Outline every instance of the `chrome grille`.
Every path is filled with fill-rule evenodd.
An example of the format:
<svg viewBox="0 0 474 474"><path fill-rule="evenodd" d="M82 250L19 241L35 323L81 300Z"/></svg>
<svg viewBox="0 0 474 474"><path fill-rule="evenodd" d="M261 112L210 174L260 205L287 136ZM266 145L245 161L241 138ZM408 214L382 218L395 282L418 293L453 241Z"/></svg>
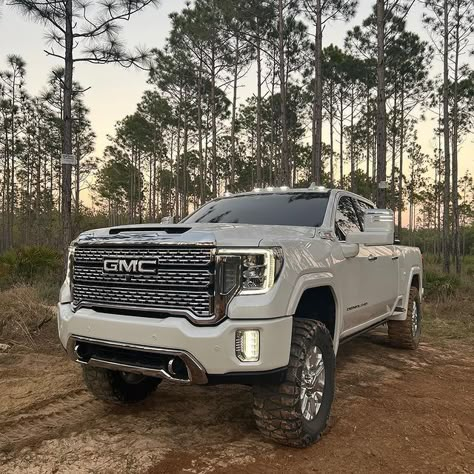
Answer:
<svg viewBox="0 0 474 474"><path fill-rule="evenodd" d="M165 286L208 288L211 278L211 273L207 270L176 270L162 269L155 275L127 274L120 274L104 273L101 268L93 267L76 266L74 273L74 277L76 281L125 283L150 284Z"/></svg>
<svg viewBox="0 0 474 474"><path fill-rule="evenodd" d="M169 246L153 247L129 247L125 248L92 246L76 248L74 256L73 283L73 307L91 307L95 306L149 311L182 315L200 318L210 318L213 314L214 278L213 259L213 250L208 247L173 247ZM104 259L146 259L152 258L158 260L158 269L156 274L127 273L111 273L103 271Z"/></svg>

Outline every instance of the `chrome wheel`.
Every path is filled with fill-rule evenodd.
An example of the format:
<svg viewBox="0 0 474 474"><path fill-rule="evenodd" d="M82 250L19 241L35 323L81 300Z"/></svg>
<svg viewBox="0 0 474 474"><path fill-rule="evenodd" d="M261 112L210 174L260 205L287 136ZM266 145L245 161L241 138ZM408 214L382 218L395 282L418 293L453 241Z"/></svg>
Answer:
<svg viewBox="0 0 474 474"><path fill-rule="evenodd" d="M419 326L419 315L418 306L416 300L414 302L413 300L412 313L411 317L412 321L412 335L415 337L417 334Z"/></svg>
<svg viewBox="0 0 474 474"><path fill-rule="evenodd" d="M301 405L301 412L304 418L308 421L312 421L319 411L322 401L325 383L325 370L324 366L323 355L319 347L314 346L307 355L304 364L302 371L300 399Z"/></svg>

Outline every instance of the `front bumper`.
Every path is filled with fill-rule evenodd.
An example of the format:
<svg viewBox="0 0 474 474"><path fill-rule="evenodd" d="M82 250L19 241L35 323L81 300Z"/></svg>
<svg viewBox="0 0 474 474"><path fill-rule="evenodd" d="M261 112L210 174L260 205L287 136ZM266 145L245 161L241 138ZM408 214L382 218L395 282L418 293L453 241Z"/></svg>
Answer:
<svg viewBox="0 0 474 474"><path fill-rule="evenodd" d="M70 356L74 358L72 341L78 337L119 344L124 347L131 346L150 348L150 352L166 351L186 354L200 366L209 380L223 380L220 376L228 374L231 379L237 374L250 375L267 374L287 366L289 359L292 328L292 316L271 319L247 320L236 320L228 319L216 326L196 326L184 318L176 317L160 318L132 316L99 312L91 309L85 308L73 312L69 304L59 304L58 319L59 337L64 348L68 349ZM260 359L256 362L241 362L235 355L235 332L240 329L258 329L260 333Z"/></svg>

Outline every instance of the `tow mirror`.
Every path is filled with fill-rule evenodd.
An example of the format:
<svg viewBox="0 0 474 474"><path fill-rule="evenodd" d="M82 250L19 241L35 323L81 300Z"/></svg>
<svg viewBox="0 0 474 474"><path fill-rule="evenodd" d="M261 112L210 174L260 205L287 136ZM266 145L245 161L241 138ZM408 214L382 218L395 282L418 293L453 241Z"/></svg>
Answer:
<svg viewBox="0 0 474 474"><path fill-rule="evenodd" d="M363 244L368 246L375 245L393 245L394 241L394 218L393 211L386 209L368 209L364 214L364 232L349 233L346 238L346 242L349 244Z"/></svg>

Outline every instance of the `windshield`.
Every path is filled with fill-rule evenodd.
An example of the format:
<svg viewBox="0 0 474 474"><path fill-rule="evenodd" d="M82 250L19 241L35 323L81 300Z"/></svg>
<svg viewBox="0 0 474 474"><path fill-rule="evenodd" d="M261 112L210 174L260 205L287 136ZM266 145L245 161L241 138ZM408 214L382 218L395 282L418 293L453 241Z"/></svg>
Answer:
<svg viewBox="0 0 474 474"><path fill-rule="evenodd" d="M328 193L292 192L290 193L272 193L242 195L213 200L182 221L188 223L241 223L246 224L300 226L318 227L322 225L328 202Z"/></svg>

